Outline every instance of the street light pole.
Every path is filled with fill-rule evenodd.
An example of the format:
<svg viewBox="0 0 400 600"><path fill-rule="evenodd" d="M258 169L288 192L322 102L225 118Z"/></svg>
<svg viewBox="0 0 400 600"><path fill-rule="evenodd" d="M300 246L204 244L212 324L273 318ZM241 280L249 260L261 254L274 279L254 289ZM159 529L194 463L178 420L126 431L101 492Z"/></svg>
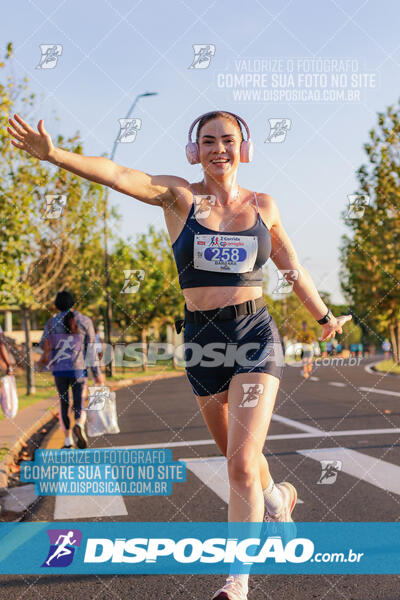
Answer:
<svg viewBox="0 0 400 600"><path fill-rule="evenodd" d="M113 373L111 342L111 333L112 311L110 288L109 258L108 253L108 239L109 235L108 226L108 210L109 188L107 187L105 191L104 212L103 218L104 220L104 255L105 277L106 299L105 324L105 336L106 342L110 351L109 359L106 364L106 373L107 377L112 377ZM157 92L148 92L137 95L130 108L125 118L128 119L132 113L138 101L141 97L157 95ZM113 160L118 146L119 133L117 134L109 160Z"/></svg>

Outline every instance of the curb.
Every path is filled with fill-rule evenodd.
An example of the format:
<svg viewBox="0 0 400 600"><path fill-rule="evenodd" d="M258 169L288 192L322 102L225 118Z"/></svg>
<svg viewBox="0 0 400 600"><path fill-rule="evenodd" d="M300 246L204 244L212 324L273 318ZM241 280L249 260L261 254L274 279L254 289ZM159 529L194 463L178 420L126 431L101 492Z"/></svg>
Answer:
<svg viewBox="0 0 400 600"><path fill-rule="evenodd" d="M21 435L8 451L6 455L0 463L0 496L6 492L8 488L8 481L12 467L15 463L15 459L20 452L25 442L40 429L46 424L54 418L53 409L50 408L46 410L43 416L32 425Z"/></svg>
<svg viewBox="0 0 400 600"><path fill-rule="evenodd" d="M400 377L400 375L396 373L388 372L390 371L381 371L375 368L375 365L380 363L382 360L366 365L364 368L368 373L373 374L387 375L396 377Z"/></svg>

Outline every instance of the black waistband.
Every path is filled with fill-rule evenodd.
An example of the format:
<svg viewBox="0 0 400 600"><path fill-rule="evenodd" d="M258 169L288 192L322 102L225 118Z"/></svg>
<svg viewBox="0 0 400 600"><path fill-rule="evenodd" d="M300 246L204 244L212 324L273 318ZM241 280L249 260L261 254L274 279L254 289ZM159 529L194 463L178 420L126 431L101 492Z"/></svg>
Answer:
<svg viewBox="0 0 400 600"><path fill-rule="evenodd" d="M263 306L265 306L264 298L261 295L261 297L238 304L226 306L222 308L218 308L210 310L198 311L189 311L185 304L185 318L186 322L204 323L214 320L221 320L234 319L240 316L254 314Z"/></svg>

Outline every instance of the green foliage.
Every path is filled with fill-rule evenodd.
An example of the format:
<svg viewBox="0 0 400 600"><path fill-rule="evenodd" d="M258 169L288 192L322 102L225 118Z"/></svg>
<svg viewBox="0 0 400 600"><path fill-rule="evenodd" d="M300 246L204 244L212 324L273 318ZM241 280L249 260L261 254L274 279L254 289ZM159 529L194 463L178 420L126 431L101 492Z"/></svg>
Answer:
<svg viewBox="0 0 400 600"><path fill-rule="evenodd" d="M77 309L81 303L88 314L103 302L104 277L102 243L103 232L104 192L102 186L87 181L65 170L54 169L52 165L34 157L11 144L11 136L7 130L9 118L17 112L28 122L32 119L31 115L37 104L36 95L29 92L27 77L20 83L12 76L7 76L8 84L0 84L0 203L1 207L0 236L0 307L19 306L25 316L26 338L27 393L34 393L33 362L28 331L30 314L39 308L47 319L54 311L54 300L57 292L66 287L71 289L77 297ZM58 218L48 218L46 211L46 199L47 195L66 196L66 204ZM54 143L59 147L77 153L82 153L82 143L77 135L65 139L59 134ZM4 62L0 62L0 69L6 70L12 54L12 43L7 46Z"/></svg>
<svg viewBox="0 0 400 600"><path fill-rule="evenodd" d="M396 327L400 335L400 262L398 256L400 241L400 103L395 107L389 106L385 112L378 113L378 128L369 132L369 142L363 145L369 162L361 166L357 172L359 187L357 194L367 194L371 199L362 217L350 219L343 214L346 225L351 229L351 235L342 237L341 258L343 267L341 271L342 289L354 315L356 321L375 343L379 345L390 329Z"/></svg>
<svg viewBox="0 0 400 600"><path fill-rule="evenodd" d="M8 118L17 112L23 117L33 110L37 102L35 94L29 94L27 80L23 83L15 82L10 75L8 85L0 85L0 200L2 208L0 226L0 304L26 306L31 309L45 311L48 315L54 312L54 299L57 292L65 287L73 290L79 302L89 314L97 310L103 301L104 291L104 260L102 248L103 237L104 189L101 185L87 181L68 171L55 168L49 163L43 162L16 148L10 142L11 137L7 131ZM46 218L46 195L61 195L66 195L66 204L59 218ZM69 138L58 135L54 141L57 146L76 153L82 154L82 143L77 134ZM12 54L12 44L7 46L6 61ZM7 63L3 62L0 67L5 69Z"/></svg>
<svg viewBox="0 0 400 600"><path fill-rule="evenodd" d="M184 300L179 286L177 269L173 257L172 249L167 234L163 231L157 233L152 225L147 232L138 236L134 244L130 241L127 243L121 240L116 245L112 256L111 275L111 293L113 305L113 318L118 324L122 331L122 336L129 337L138 337L143 329L153 326L158 327L165 323L173 323L175 317L182 313ZM128 293L121 291L127 288L125 284L126 279L124 271L136 271L127 285L130 287L136 284L137 290L133 293Z"/></svg>
<svg viewBox="0 0 400 600"><path fill-rule="evenodd" d="M299 299L293 291L280 299L276 299L266 296L266 304L270 313L275 321L283 339L288 340L296 339L297 333L301 328L302 321L306 321L310 330L314 332L316 339L321 333L321 326L317 323L303 303Z"/></svg>

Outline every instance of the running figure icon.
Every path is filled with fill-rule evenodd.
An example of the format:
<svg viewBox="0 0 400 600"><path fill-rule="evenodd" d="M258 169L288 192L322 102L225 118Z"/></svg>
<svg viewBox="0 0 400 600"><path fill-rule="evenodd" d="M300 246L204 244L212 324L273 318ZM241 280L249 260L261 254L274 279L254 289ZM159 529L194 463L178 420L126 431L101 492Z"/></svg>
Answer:
<svg viewBox="0 0 400 600"><path fill-rule="evenodd" d="M60 534L56 542L57 548L53 554L48 559L45 564L49 566L51 561L55 558L60 558L63 556L71 554L72 550L66 546L76 544L78 540L71 539L74 534L71 529L66 535ZM61 538L64 541L60 542Z"/></svg>
<svg viewBox="0 0 400 600"><path fill-rule="evenodd" d="M74 336L70 335L65 339L60 339L57 344L55 349L57 350L55 355L47 364L48 369L52 363L56 361L67 360L71 359L75 349Z"/></svg>

